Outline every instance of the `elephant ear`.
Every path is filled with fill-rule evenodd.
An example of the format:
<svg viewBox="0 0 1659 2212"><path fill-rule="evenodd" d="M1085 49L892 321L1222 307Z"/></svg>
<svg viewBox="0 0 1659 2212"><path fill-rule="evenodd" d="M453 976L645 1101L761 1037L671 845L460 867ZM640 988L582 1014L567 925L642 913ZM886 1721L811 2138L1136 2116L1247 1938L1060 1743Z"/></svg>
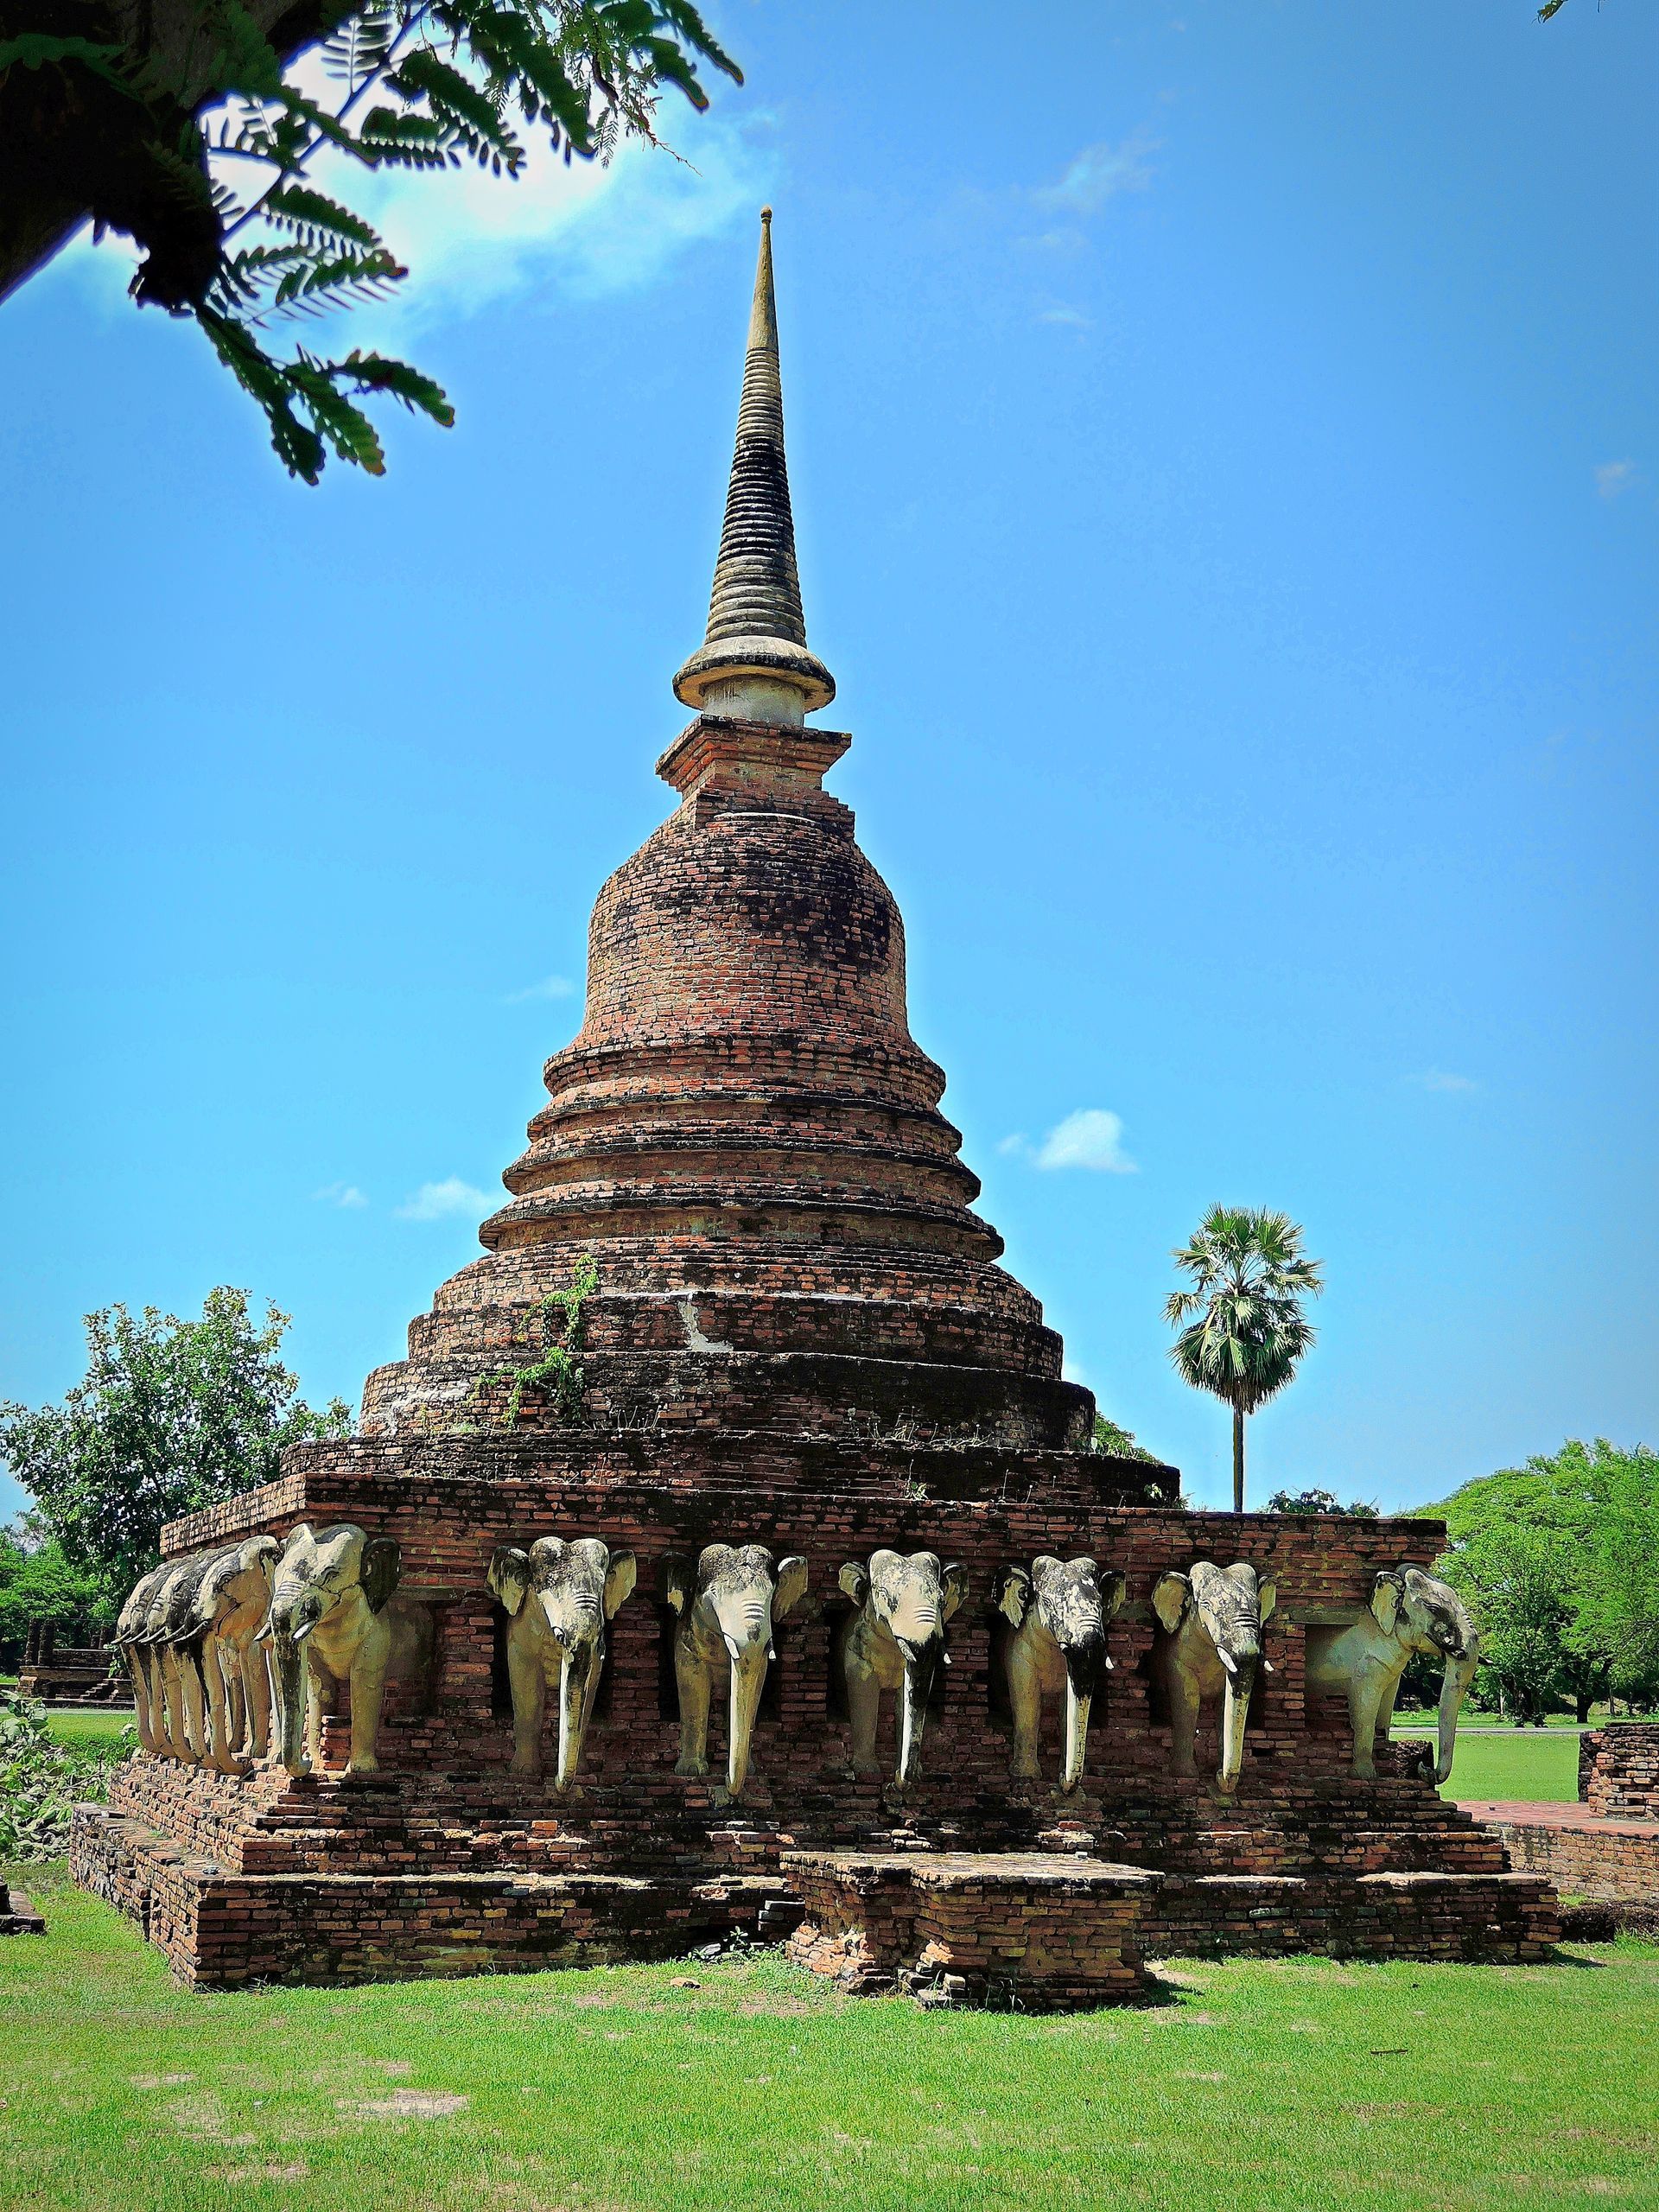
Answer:
<svg viewBox="0 0 1659 2212"><path fill-rule="evenodd" d="M486 1579L490 1589L511 1617L518 1615L524 1601L531 1583L531 1563L528 1553L518 1547L498 1546L492 1556Z"/></svg>
<svg viewBox="0 0 1659 2212"><path fill-rule="evenodd" d="M1403 1585L1399 1573L1381 1570L1376 1576L1369 1607L1382 1633L1391 1635L1395 1630L1403 1594Z"/></svg>
<svg viewBox="0 0 1659 2212"><path fill-rule="evenodd" d="M378 1615L385 1607L398 1584L401 1563L401 1547L396 1539L385 1536L370 1537L363 1547L359 1569L359 1580L371 1612Z"/></svg>
<svg viewBox="0 0 1659 2212"><path fill-rule="evenodd" d="M1258 1578L1259 1618L1264 1624L1274 1611L1277 1600L1276 1576L1270 1574Z"/></svg>
<svg viewBox="0 0 1659 2212"><path fill-rule="evenodd" d="M661 1567L660 1587L663 1599L677 1615L683 1616L693 1589L695 1571L691 1561L684 1554L673 1554L665 1558Z"/></svg>
<svg viewBox="0 0 1659 2212"><path fill-rule="evenodd" d="M1127 1575L1120 1570L1109 1568L1100 1573L1098 1579L1101 1590L1104 1616L1109 1621L1116 1615L1124 1602L1128 1586Z"/></svg>
<svg viewBox="0 0 1659 2212"><path fill-rule="evenodd" d="M996 1607L1015 1629L1021 1625L1032 1593L1032 1578L1023 1567L1013 1567L1004 1570L996 1587L995 1599Z"/></svg>
<svg viewBox="0 0 1659 2212"><path fill-rule="evenodd" d="M779 1563L771 1605L771 1615L774 1624L780 1620L801 1601L807 1590L809 1576L808 1562L803 1556L791 1555Z"/></svg>
<svg viewBox="0 0 1659 2212"><path fill-rule="evenodd" d="M1186 1575L1171 1570L1161 1576L1153 1590L1151 1600L1156 1618L1166 1633L1173 1633L1179 1627L1189 1601L1190 1584Z"/></svg>
<svg viewBox="0 0 1659 2212"><path fill-rule="evenodd" d="M859 1561L847 1561L841 1567L838 1577L839 1588L857 1605L862 1608L868 1598L870 1586L868 1572L864 1564Z"/></svg>
<svg viewBox="0 0 1659 2212"><path fill-rule="evenodd" d="M637 1579L637 1561L635 1554L629 1549L611 1554L606 1573L603 1592L603 1610L607 1619L611 1619L634 1589Z"/></svg>
<svg viewBox="0 0 1659 2212"><path fill-rule="evenodd" d="M969 1593L969 1580L967 1567L962 1562L951 1562L944 1568L943 1578L942 1619L948 1622L960 1607Z"/></svg>

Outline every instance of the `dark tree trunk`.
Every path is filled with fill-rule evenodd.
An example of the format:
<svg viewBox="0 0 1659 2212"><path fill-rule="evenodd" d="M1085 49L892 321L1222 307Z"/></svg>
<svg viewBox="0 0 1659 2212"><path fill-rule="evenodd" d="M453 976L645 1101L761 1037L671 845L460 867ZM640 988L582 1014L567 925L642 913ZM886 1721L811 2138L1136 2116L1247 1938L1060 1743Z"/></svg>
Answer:
<svg viewBox="0 0 1659 2212"><path fill-rule="evenodd" d="M1233 1411L1233 1510L1242 1514L1244 1510L1245 1492L1245 1457L1244 1428L1245 1416L1243 1411L1236 1407Z"/></svg>

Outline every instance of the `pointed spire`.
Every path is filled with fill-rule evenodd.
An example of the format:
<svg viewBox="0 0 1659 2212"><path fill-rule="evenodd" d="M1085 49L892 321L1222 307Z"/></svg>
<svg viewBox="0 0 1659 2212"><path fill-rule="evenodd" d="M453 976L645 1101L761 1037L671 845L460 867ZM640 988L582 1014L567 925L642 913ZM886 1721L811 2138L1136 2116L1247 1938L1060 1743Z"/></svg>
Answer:
<svg viewBox="0 0 1659 2212"><path fill-rule="evenodd" d="M835 696L834 679L806 646L785 452L781 385L771 246L771 208L762 208L760 239L735 447L704 645L685 662L674 679L675 696L693 708L747 719L794 724Z"/></svg>

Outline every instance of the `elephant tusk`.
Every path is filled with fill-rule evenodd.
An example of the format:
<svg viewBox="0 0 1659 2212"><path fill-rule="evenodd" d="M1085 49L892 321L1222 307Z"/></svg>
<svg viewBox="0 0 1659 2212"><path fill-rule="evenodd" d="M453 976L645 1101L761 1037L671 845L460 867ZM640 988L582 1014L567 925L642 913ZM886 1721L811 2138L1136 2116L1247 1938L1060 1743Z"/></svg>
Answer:
<svg viewBox="0 0 1659 2212"><path fill-rule="evenodd" d="M1227 1650L1217 1648L1217 1656L1225 1671L1231 1676L1236 1677L1237 1673L1237 1662Z"/></svg>
<svg viewBox="0 0 1659 2212"><path fill-rule="evenodd" d="M316 1619L312 1619L295 1628L291 1633L291 1641L296 1644L310 1635L318 1624Z"/></svg>

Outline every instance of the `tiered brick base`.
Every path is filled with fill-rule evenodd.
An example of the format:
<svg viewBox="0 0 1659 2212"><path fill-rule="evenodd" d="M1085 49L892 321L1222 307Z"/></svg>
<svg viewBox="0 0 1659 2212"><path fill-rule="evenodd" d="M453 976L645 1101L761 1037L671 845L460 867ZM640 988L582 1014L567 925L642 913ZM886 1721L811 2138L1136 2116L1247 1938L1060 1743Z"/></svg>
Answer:
<svg viewBox="0 0 1659 2212"><path fill-rule="evenodd" d="M76 1877L137 1918L185 1980L212 1986L268 1978L321 1981L681 1953L737 1929L767 1933L762 1914L794 1893L794 1853L1078 1853L1165 1877L1141 1913L1138 1942L1153 1951L1302 1949L1420 1956L1536 1957L1555 1932L1548 1884L1508 1872L1503 1845L1386 1748L1378 1780L1348 1776L1345 1716L1304 1696L1303 1630L1357 1611L1377 1566L1428 1556L1438 1532L1424 1524L1192 1515L1121 1500L1125 1478L1110 1465L1071 1453L903 1450L728 1437L657 1445L457 1440L302 1446L280 1482L169 1532L177 1553L251 1529L353 1520L400 1540L405 1598L432 1609L436 1661L428 1694L391 1684L376 1777L346 1777L346 1715L328 1722L321 1770L297 1783L270 1764L241 1778L141 1754L118 1773L108 1811L82 1816L73 1843ZM639 1554L639 1588L618 1615L577 1794L511 1775L499 1612L484 1583L493 1547L547 1531L600 1535ZM804 1553L812 1573L807 1603L780 1625L744 1802L728 1807L715 1783L681 1779L663 1563L715 1537ZM1087 1552L1128 1573L1130 1597L1109 1632L1115 1669L1096 1707L1084 1784L1072 1798L1012 1783L992 1592L999 1565L1043 1551ZM910 1790L851 1775L832 1662L840 1563L883 1544L930 1548L969 1567L971 1596L950 1627L950 1657ZM1205 1780L1176 1780L1148 1662L1154 1629L1147 1597L1159 1573L1204 1555L1274 1564L1281 1593L1238 1796L1221 1801ZM1040 1885L1022 1903L1005 1880L999 1912L1054 1894ZM892 1714L886 1713L877 1751L891 1771ZM1212 1774L1217 1747L1205 1730L1198 1756ZM710 1753L724 1758L718 1713Z"/></svg>
<svg viewBox="0 0 1659 2212"><path fill-rule="evenodd" d="M1134 1999L1146 1986L1137 1926L1160 1878L1154 1873L1092 1859L1048 1853L787 1853L784 1868L805 1916L787 1946L790 1958L851 1992L866 1994L896 1989L931 2002L965 2003L1035 2011L1064 2011Z"/></svg>

